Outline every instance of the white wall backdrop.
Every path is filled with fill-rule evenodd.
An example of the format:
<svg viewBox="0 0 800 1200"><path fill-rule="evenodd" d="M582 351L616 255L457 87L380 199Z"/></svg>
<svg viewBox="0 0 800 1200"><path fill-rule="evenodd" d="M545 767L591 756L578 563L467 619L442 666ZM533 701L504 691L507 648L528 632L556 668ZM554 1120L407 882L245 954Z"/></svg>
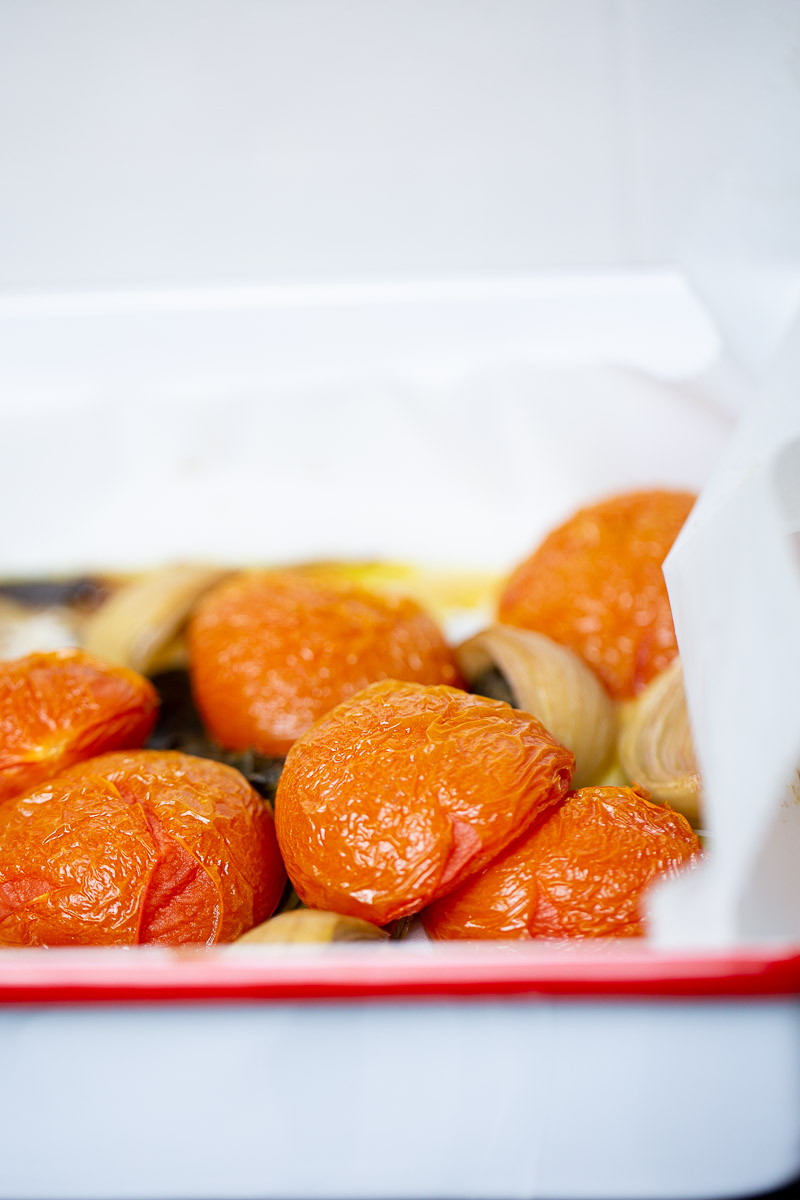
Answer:
<svg viewBox="0 0 800 1200"><path fill-rule="evenodd" d="M277 279L607 262L628 251L619 212L617 94L612 87L613 4L591 0L402 0L80 0L4 0L2 12L0 83L4 183L0 191L0 261L4 286Z"/></svg>
<svg viewBox="0 0 800 1200"><path fill-rule="evenodd" d="M117 0L0 0L0 291L355 279L681 262L745 357L756 361L771 350L800 299L800 3L789 0Z"/></svg>

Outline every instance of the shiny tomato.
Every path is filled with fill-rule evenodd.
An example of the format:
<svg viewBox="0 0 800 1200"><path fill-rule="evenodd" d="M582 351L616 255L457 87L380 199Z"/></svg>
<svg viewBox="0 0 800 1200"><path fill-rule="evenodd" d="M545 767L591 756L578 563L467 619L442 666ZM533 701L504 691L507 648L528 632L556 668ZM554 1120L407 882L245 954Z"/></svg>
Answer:
<svg viewBox="0 0 800 1200"><path fill-rule="evenodd" d="M621 495L581 510L547 537L537 551L514 571L502 595L498 614L504 623L536 630L575 650L595 670L614 699L631 698L674 659L678 649L661 565L694 504L695 496L687 492L645 491Z"/></svg>
<svg viewBox="0 0 800 1200"><path fill-rule="evenodd" d="M238 772L219 763L174 752L138 751L111 753L77 765L0 806L0 943L19 945L104 945L212 943L230 941L271 915L286 883L270 810Z"/></svg>
<svg viewBox="0 0 800 1200"><path fill-rule="evenodd" d="M107 664L80 650L65 650L36 654L12 661L0 662L0 802L52 776L69 765L107 751L140 747L145 743L156 721L159 697L151 683L131 670Z"/></svg>
<svg viewBox="0 0 800 1200"><path fill-rule="evenodd" d="M641 790L622 787L593 787L573 792L558 809L547 814L479 875L458 890L431 905L423 915L425 929L434 938L554 938L640 935L643 931L641 902L644 892L655 879L693 865L701 851L700 840L682 815L651 803Z"/></svg>
<svg viewBox="0 0 800 1200"><path fill-rule="evenodd" d="M459 684L460 676L453 656L435 622L412 599L380 596L345 582L318 579L301 572L262 572L243 575L217 588L202 601L189 630L191 672L197 705L212 736L228 749L253 749L280 757L322 715L370 683L387 677L429 683Z"/></svg>
<svg viewBox="0 0 800 1200"><path fill-rule="evenodd" d="M415 912L478 872L568 790L574 769L574 756L552 738L535 718L504 704L447 687L384 680L372 685L322 718L290 751L279 783L276 801L276 826L280 847L296 892L308 906L365 918L380 925Z"/></svg>

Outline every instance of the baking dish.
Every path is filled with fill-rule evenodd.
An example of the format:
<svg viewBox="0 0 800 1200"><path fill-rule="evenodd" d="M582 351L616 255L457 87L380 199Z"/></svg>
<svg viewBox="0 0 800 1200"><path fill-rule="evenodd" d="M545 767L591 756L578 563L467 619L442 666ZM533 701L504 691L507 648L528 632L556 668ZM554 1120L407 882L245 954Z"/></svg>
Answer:
<svg viewBox="0 0 800 1200"><path fill-rule="evenodd" d="M503 572L578 502L631 486L703 487L726 448L739 408L768 403L758 384L795 311L797 89L788 51L795 29L784 7L578 5L583 20L546 3L406 5L297 5L197 4L189 38L185 4L130 4L122 15L89 0L50 18L64 36L43 37L29 7L9 2L2 76L16 117L4 144L9 186L0 194L0 473L0 575L16 577L200 558L229 563L365 557ZM723 812L714 810L726 876L656 900L658 940L639 946L450 948L414 943L346 951L0 954L0 1038L3 1066L1 1196L12 1197L523 1197L560 1198L737 1196L776 1186L799 1172L798 929L784 892L764 890L781 848L790 867L796 834L756 805L747 828L765 861L751 861ZM703 697L704 658L692 654L694 714L706 731L726 730ZM671 580L679 624L701 643L697 598ZM702 569L715 504L681 553ZM738 442L764 461L774 449L749 427ZM487 613L456 613L452 634L468 633ZM783 652L781 672L793 673L795 646ZM750 699L767 713L769 687Z"/></svg>
<svg viewBox="0 0 800 1200"><path fill-rule="evenodd" d="M745 1194L781 1183L800 1168L795 1135L800 1108L798 948L794 941L690 947L698 931L685 923L670 945L460 948L416 942L315 953L229 947L202 954L5 951L0 958L6 1142L0 1189L8 1197L105 1196L686 1196ZM229 561L275 561L290 556L390 553L429 562L495 568L536 538L536 524L603 488L654 480L698 487L727 442L732 419L680 383L630 370L582 367L579 329L570 329L575 363L537 361L535 340L509 363L495 348L454 375L409 352L398 311L419 320L411 297L391 313L393 329L406 341L404 373L387 366L371 380L310 382L301 370L283 384L296 406L284 409L265 378L263 394L222 399L165 396L159 342L186 365L198 342L188 332L196 319L222 362L238 327L228 306L180 308L136 298L72 313L72 345L87 346L116 325L118 343L138 338L141 396L163 393L159 406L66 403L54 385L49 419L68 419L84 466L116 447L117 469L103 479L102 512L92 524L80 520L101 495L91 475L64 492L76 466L69 460L43 476L43 495L69 497L35 539L6 531L4 574L170 559L185 550ZM715 349L708 319L678 278L627 281L634 319L656 326L665 298L675 306L671 348L680 375L689 355L700 379ZM5 486L19 489L42 413L42 394L6 421ZM24 305L4 319L44 345L65 328L51 301L43 313ZM472 303L492 311L490 298L427 296L443 324L464 320ZM249 296L239 317L243 325L286 321L287 307ZM385 488L406 486L407 501L377 536L378 474ZM547 469L552 444L582 422L606 438L573 436L565 485L560 461ZM454 454L437 478L407 472L411 444L416 468L437 458L445 428ZM533 446L543 473L505 472L522 436ZM533 302L518 283L494 292L502 313ZM27 1115L35 1104L51 1153L38 1155ZM264 484L263 456L278 441L275 490ZM306 497L291 513L279 503L290 477ZM250 412L249 437L230 436L231 413ZM326 326L318 298L311 314L295 302L296 319ZM353 479L377 499L354 510ZM486 614L463 612L453 617L464 633ZM334 467L314 448L327 440L337 451ZM618 276L607 281L619 304L627 282ZM381 321L381 298L372 294L370 320ZM380 445L379 471L362 454ZM556 396L562 408L554 422L544 423ZM605 304L596 278L586 294ZM352 422L368 422L369 440Z"/></svg>

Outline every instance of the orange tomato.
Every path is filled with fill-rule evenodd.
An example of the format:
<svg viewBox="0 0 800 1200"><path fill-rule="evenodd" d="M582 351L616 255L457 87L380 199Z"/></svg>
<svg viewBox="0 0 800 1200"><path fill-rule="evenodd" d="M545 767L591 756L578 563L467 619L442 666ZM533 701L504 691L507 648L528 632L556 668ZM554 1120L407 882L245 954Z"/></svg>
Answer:
<svg viewBox="0 0 800 1200"><path fill-rule="evenodd" d="M131 670L106 664L80 650L65 650L34 654L12 661L0 662L0 801L8 799L76 762L107 751L142 746L152 730L157 716L158 695L151 683Z"/></svg>
<svg viewBox="0 0 800 1200"><path fill-rule="evenodd" d="M316 719L372 682L387 678L453 684L461 682L455 660L435 622L412 599L377 596L346 582L316 579L299 571L245 574L215 589L201 603L188 631L192 678L198 708L211 735L227 748L237 750L253 748L269 755L282 756Z"/></svg>
<svg viewBox="0 0 800 1200"><path fill-rule="evenodd" d="M286 881L270 810L239 773L219 763L174 752L140 751L111 753L74 766L0 807L0 943L19 945L103 945L212 943L232 940L273 913Z"/></svg>
<svg viewBox="0 0 800 1200"><path fill-rule="evenodd" d="M687 492L643 491L618 496L582 510L548 536L536 552L516 569L502 594L499 610L500 621L541 632L578 652L597 673L614 699L633 697L676 656L677 646L662 565L696 498Z"/></svg>
<svg viewBox="0 0 800 1200"><path fill-rule="evenodd" d="M682 815L649 802L645 791L622 787L594 787L572 792L558 809L547 814L484 871L457 891L433 903L423 915L424 928L434 938L569 938L637 936L642 933L642 894L655 879L692 865L701 851L700 840Z"/></svg>
<svg viewBox="0 0 800 1200"><path fill-rule="evenodd" d="M444 686L385 681L371 685L323 717L289 752L276 795L276 829L282 854L296 892L308 906L365 918L380 925L413 913L478 872L568 791L574 767L573 755L554 740L534 717L503 704Z"/></svg>

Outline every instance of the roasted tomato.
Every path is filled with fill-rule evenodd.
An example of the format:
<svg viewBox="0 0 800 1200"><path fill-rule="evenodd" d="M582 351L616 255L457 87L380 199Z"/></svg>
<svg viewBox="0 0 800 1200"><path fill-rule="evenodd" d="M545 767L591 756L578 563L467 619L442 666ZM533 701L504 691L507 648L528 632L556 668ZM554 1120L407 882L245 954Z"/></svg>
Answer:
<svg viewBox="0 0 800 1200"><path fill-rule="evenodd" d="M222 764L174 752L140 751L111 753L77 765L0 806L0 943L19 945L126 945L142 943L169 945L230 941L271 915L286 883L270 810L239 773Z"/></svg>
<svg viewBox="0 0 800 1200"><path fill-rule="evenodd" d="M669 809L652 804L641 790L621 787L594 787L572 792L562 805L542 818L487 869L458 890L431 905L422 916L426 931L435 938L554 938L640 935L642 931L642 894L657 877L691 866L701 851L700 841L685 818Z"/></svg>
<svg viewBox="0 0 800 1200"><path fill-rule="evenodd" d="M615 699L631 698L674 659L677 649L671 612L661 566L696 499L690 492L646 491L621 495L582 510L547 537L538 550L515 570L502 594L499 611L502 622L535 630L576 651L594 669Z"/></svg>
<svg viewBox="0 0 800 1200"><path fill-rule="evenodd" d="M80 650L65 650L34 654L12 661L0 662L0 802L52 776L69 765L109 750L142 747L155 724L158 706L158 693L146 679L130 670L106 664Z"/></svg>
<svg viewBox="0 0 800 1200"><path fill-rule="evenodd" d="M460 676L452 654L435 622L412 599L377 596L349 583L318 579L301 572L263 572L244 575L216 589L201 602L188 634L195 699L209 731L224 747L236 750L253 748L267 755L283 755L317 718L373 681L390 678L428 683L460 683Z"/></svg>
<svg viewBox="0 0 800 1200"><path fill-rule="evenodd" d="M297 893L308 906L365 918L380 925L413 913L478 872L568 790L574 768L574 756L552 738L535 718L503 704L447 687L387 681L370 686L323 717L290 751L277 789L276 824L280 847Z"/></svg>

